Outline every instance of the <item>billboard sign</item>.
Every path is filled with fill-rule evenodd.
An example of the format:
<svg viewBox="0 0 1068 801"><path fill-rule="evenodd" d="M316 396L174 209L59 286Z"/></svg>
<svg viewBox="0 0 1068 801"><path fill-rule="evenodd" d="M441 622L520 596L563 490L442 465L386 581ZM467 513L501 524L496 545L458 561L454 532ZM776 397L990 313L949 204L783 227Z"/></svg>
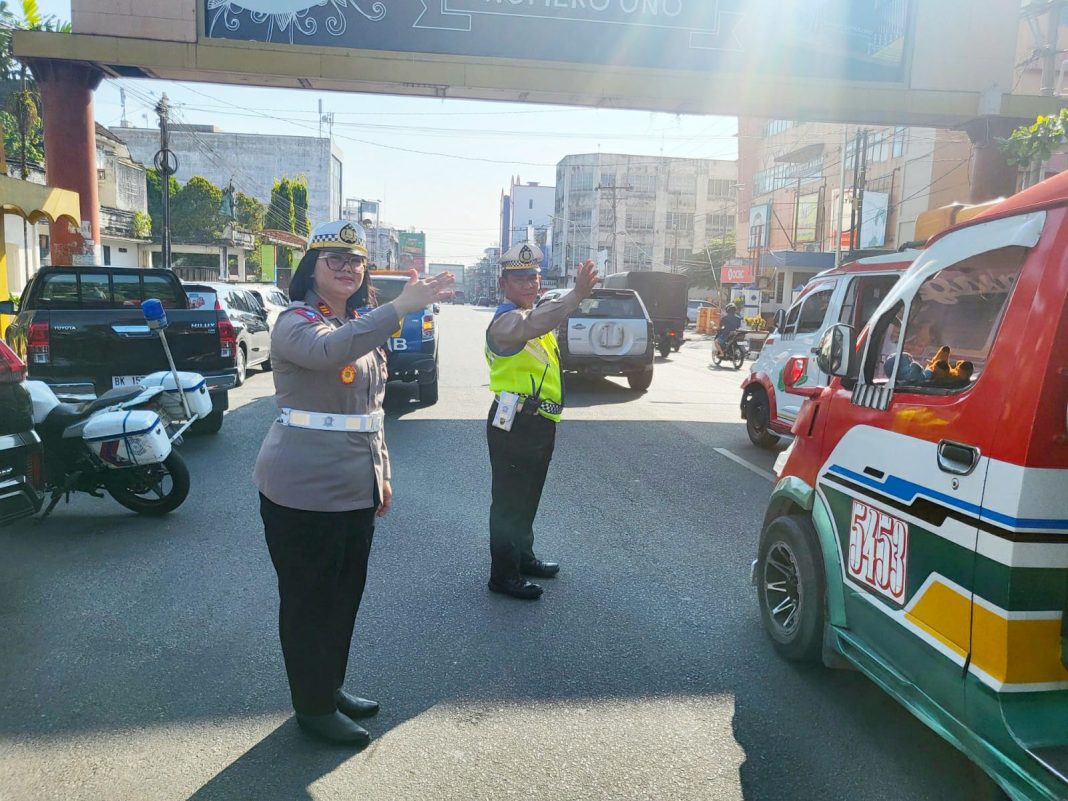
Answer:
<svg viewBox="0 0 1068 801"><path fill-rule="evenodd" d="M819 192L799 196L797 207L797 218L795 230L795 241L799 243L813 242L817 240L819 209Z"/></svg>
<svg viewBox="0 0 1068 801"><path fill-rule="evenodd" d="M767 0L507 0L392 0L388 3L352 0L200 0L207 38L401 52L583 63L598 65L680 70L778 73L792 77L895 82L904 81L911 0L875 4L872 0L811 0L806 4ZM760 56L774 51L775 59Z"/></svg>
<svg viewBox="0 0 1068 801"><path fill-rule="evenodd" d="M750 207L749 226L749 249L767 247L769 240L769 236L771 208L770 204L761 204Z"/></svg>
<svg viewBox="0 0 1068 801"><path fill-rule="evenodd" d="M400 232L398 234L400 269L405 270L414 269L421 274L426 272L426 238L424 233Z"/></svg>
<svg viewBox="0 0 1068 801"><path fill-rule="evenodd" d="M720 280L721 284L734 284L747 285L752 283L754 279L754 272L752 264L741 264L739 265L725 265L721 267Z"/></svg>

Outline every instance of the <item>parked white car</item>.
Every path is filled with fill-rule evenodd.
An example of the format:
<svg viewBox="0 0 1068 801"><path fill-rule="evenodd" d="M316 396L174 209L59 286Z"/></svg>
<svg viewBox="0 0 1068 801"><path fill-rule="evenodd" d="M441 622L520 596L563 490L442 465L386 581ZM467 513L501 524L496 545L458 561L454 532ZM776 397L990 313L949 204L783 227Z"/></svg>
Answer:
<svg viewBox="0 0 1068 801"><path fill-rule="evenodd" d="M792 363L798 375L791 377L795 386L826 386L830 378L819 370L812 352L827 328L836 323L847 323L858 331L867 323L875 309L918 255L918 251L904 251L859 260L819 274L812 279L801 295L788 310L780 310L776 317L774 329L766 340L749 376L742 385L741 416L746 420L748 436L754 444L768 448L790 432L805 397L786 391L784 373L793 356L804 357L803 361Z"/></svg>

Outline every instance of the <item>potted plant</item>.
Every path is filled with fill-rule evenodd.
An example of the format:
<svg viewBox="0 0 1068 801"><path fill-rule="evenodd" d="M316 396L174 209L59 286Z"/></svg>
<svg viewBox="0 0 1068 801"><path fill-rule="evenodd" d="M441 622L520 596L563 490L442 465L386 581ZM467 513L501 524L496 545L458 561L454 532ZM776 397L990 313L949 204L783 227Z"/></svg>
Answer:
<svg viewBox="0 0 1068 801"><path fill-rule="evenodd" d="M761 350L769 334L766 318L760 315L742 318L748 332L746 335L746 340L749 346L750 352L757 353Z"/></svg>

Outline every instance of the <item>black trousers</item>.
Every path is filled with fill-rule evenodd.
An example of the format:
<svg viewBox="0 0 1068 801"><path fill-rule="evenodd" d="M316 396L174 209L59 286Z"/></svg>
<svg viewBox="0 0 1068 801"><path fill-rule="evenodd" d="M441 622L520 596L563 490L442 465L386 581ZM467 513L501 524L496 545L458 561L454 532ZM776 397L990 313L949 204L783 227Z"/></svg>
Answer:
<svg viewBox="0 0 1068 801"><path fill-rule="evenodd" d="M556 423L541 416L517 413L511 432L504 431L487 423L487 435L492 475L492 501L490 515L491 577L501 580L518 577L521 561L531 561L535 558L533 550L534 535L533 524L539 505L555 443ZM495 402L490 411L489 420L493 419L496 409Z"/></svg>
<svg viewBox="0 0 1068 801"><path fill-rule="evenodd" d="M355 621L364 590L375 521L374 508L347 512L311 512L277 505L260 494L260 508L268 549L278 577L279 599L279 632L294 710L303 715L325 715L337 710L333 693L343 685Z"/></svg>

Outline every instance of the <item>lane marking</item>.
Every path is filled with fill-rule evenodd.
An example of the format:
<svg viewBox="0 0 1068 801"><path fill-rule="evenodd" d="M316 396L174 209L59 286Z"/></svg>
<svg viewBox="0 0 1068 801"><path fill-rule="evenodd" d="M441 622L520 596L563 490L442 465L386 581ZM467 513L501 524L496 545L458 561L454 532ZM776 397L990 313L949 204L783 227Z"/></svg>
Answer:
<svg viewBox="0 0 1068 801"><path fill-rule="evenodd" d="M728 459L769 481L776 484L778 480L774 473L755 465L726 449L716 447L713 450Z"/></svg>

